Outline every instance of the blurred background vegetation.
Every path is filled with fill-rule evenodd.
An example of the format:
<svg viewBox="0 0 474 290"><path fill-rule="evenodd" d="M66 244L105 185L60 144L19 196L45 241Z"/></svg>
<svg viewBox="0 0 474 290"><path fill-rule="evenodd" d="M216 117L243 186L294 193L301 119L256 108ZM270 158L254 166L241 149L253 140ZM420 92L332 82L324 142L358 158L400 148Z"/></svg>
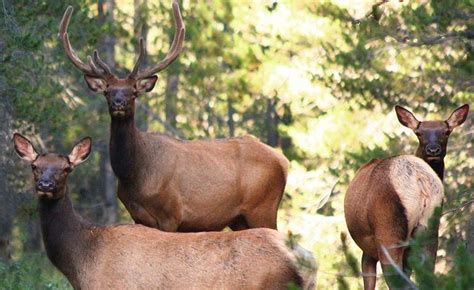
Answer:
<svg viewBox="0 0 474 290"><path fill-rule="evenodd" d="M360 289L363 281L351 267L362 254L347 234L343 216L343 197L348 184L358 167L373 158L415 152L417 144L414 133L398 123L393 108L396 103L410 108L420 120L447 118L453 109L465 103L474 104L474 4L473 0L419 1L346 1L182 0L181 5L186 28L185 48L176 62L161 74L153 92L140 97L136 113L137 123L142 131L159 131L184 139L215 138L252 134L284 153L290 161L289 181L279 214L279 229L299 238L302 244L313 251L319 263L318 289ZM72 66L65 55L57 37L59 21L67 5L73 5L75 9L70 29L71 42L83 60L95 47L119 75L125 75L134 63L138 37L145 36L148 50L147 63L154 63L162 59L168 50L174 32L170 0L81 0L71 1L1 0L0 12L0 289L61 289L69 287L62 275L51 266L44 253L29 167L14 156L11 138L13 132L20 132L33 140L39 150L68 153L75 141L86 135L94 139L93 156L72 174L69 182L76 209L86 218L100 224L131 222L131 218L115 196L116 182L108 161L109 118L104 97L89 92L80 72ZM474 256L474 209L472 204L460 207L473 199L474 154L473 149L474 120L471 113L464 125L453 132L448 149L445 183L447 200L441 222L439 259L437 269L439 277L455 276L468 252ZM380 289L386 288L379 278Z"/></svg>

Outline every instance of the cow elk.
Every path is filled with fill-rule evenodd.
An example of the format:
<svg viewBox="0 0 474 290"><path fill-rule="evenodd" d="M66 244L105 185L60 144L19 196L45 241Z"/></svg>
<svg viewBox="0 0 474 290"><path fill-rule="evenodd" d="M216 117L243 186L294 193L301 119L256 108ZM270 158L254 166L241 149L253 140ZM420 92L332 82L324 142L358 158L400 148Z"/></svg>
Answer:
<svg viewBox="0 0 474 290"><path fill-rule="evenodd" d="M356 243L363 250L362 261L362 270L364 278L364 289L375 289L376 279L376 263L380 260L389 288L395 288L398 281L386 273L391 273L392 265L390 259L409 276L410 272L407 262L409 248L403 244L415 235L428 230L428 221L433 214L436 207L442 207L444 195L442 180L444 176L444 160L449 135L455 127L459 126L466 120L469 109L469 105L463 105L454 111L446 121L418 121L411 112L399 106L395 107L398 119L404 125L414 130L419 140L419 146L415 156L406 155L371 161L360 168L349 185L345 198L344 205L345 217L349 232ZM428 233L428 238L424 247L425 251L429 258L428 266L433 271L438 245L438 220L433 228ZM409 281L404 281L407 288Z"/></svg>
<svg viewBox="0 0 474 290"><path fill-rule="evenodd" d="M173 4L176 32L170 51L164 59L156 65L144 70L139 69L145 55L144 41L140 38L138 59L131 73L124 79L118 79L100 58L97 49L85 64L76 55L71 47L67 31L72 13L72 7L67 8L60 25L60 35L67 55L74 65L83 72L87 84L92 91L103 93L107 101L111 118L110 155L112 168L119 180L118 196L137 223L167 231L201 231L220 230L227 226L234 230L261 227L276 228L277 211L286 185L288 163L287 159L270 147L251 137L232 138L221 140L182 141L163 135L140 132L134 123L135 100L140 93L152 91L157 79L156 73L164 69L178 57L183 45L185 30L177 0Z"/></svg>
<svg viewBox="0 0 474 290"><path fill-rule="evenodd" d="M49 259L68 279L75 289L287 289L289 282L306 289L314 288L315 270L314 259L299 247L293 249L286 248L284 238L275 230L262 228L233 232L169 233L136 224L129 225L97 226L86 222L75 213L68 193L67 182L68 175L76 166L85 161L91 150L91 138L85 138L76 144L68 156L52 153L39 155L29 140L19 134L13 136L16 153L31 164L36 191L39 201L39 210L44 243ZM304 259L306 264L297 263L297 259Z"/></svg>
<svg viewBox="0 0 474 290"><path fill-rule="evenodd" d="M407 250L403 243L412 237L415 232L420 232L428 228L428 220L436 208L442 204L444 193L442 182L430 166L418 157L410 155L404 155L378 160L373 160L361 167L349 185L344 202L344 208L346 223L349 231L356 244L363 250L362 261L362 268L364 283L364 289L375 289L376 279L376 264L379 260L390 289L396 288L393 282L391 257L398 268L407 271L405 263L406 263ZM384 253L384 247L387 251L389 256Z"/></svg>
<svg viewBox="0 0 474 290"><path fill-rule="evenodd" d="M438 175L441 180L443 180L445 167L444 160L447 150L448 139L454 128L462 124L467 118L469 110L469 105L467 103L453 111L448 119L444 121L418 121L412 113L406 109L400 106L395 106L395 110L400 123L409 128L412 129L418 138L419 143L416 155L429 164Z"/></svg>

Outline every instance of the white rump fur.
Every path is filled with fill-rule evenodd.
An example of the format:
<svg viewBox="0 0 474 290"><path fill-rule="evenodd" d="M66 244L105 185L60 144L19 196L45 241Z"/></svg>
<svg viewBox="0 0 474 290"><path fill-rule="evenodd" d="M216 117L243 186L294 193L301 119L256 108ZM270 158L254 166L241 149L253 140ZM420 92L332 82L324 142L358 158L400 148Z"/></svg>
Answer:
<svg viewBox="0 0 474 290"><path fill-rule="evenodd" d="M442 205L444 195L444 191L442 182L430 166L426 162L419 158L411 155L402 155L392 160L390 167L390 173L388 175L406 211L408 223L408 233L411 233L417 226L427 227L429 218L432 216L435 208Z"/></svg>

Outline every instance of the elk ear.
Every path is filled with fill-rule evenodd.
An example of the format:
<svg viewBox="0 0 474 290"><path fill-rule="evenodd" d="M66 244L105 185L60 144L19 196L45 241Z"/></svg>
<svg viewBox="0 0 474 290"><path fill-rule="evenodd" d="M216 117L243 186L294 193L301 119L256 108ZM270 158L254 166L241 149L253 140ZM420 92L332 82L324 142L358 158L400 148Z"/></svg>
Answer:
<svg viewBox="0 0 474 290"><path fill-rule="evenodd" d="M141 93L143 92L147 92L151 91L154 87L156 83L157 79L157 76L153 76L149 77L137 80L136 85L135 84L137 92Z"/></svg>
<svg viewBox="0 0 474 290"><path fill-rule="evenodd" d="M15 133L13 137L14 144L15 150L18 156L22 159L27 161L32 162L38 157L38 154L35 149L31 142L25 137L20 134L16 133Z"/></svg>
<svg viewBox="0 0 474 290"><path fill-rule="evenodd" d="M412 113L408 110L400 106L396 105L395 108L396 113L398 119L401 124L413 130L414 130L418 127L419 123L420 123Z"/></svg>
<svg viewBox="0 0 474 290"><path fill-rule="evenodd" d="M71 152L68 156L70 162L73 167L74 167L85 161L88 157L91 151L92 139L89 137L85 137L76 144L73 148Z"/></svg>
<svg viewBox="0 0 474 290"><path fill-rule="evenodd" d="M92 91L97 92L103 92L105 91L107 87L107 83L104 79L90 76L88 75L84 75L85 80L88 86Z"/></svg>
<svg viewBox="0 0 474 290"><path fill-rule="evenodd" d="M470 105L466 104L454 110L448 119L446 121L449 126L451 130L456 127L462 124L467 118L469 110L469 106Z"/></svg>

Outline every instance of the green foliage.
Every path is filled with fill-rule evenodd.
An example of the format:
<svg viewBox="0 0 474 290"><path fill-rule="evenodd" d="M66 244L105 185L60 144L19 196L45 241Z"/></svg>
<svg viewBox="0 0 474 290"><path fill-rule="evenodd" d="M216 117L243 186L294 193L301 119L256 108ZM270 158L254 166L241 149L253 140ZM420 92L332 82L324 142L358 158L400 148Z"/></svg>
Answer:
<svg viewBox="0 0 474 290"><path fill-rule="evenodd" d="M474 257L468 252L464 243L458 243L455 251L449 265L450 270L440 273L433 273L431 263L431 258L427 256L425 249L432 241L433 237L433 233L437 233L438 226L442 211L439 207L433 216L430 220L429 228L416 236L410 243L410 252L409 263L414 275L418 286L420 290L427 289L468 289L474 284L474 274L472 270L474 267Z"/></svg>
<svg viewBox="0 0 474 290"><path fill-rule="evenodd" d="M46 289L51 290L58 289L72 289L69 283L64 276L57 272L52 270L53 267L44 255L43 253L25 255L21 260L9 263L0 262L0 289L18 290L29 289Z"/></svg>
<svg viewBox="0 0 474 290"><path fill-rule="evenodd" d="M342 247L338 247L340 233L347 232L343 216L343 197L348 184L360 166L374 158L414 153L417 145L415 134L398 124L392 105L399 104L409 107L419 119L446 119L456 106L474 101L472 77L474 66L471 16L474 12L472 1L389 1L374 10L372 1L363 1L356 5L351 1L261 1L213 0L213 1L181 1L186 30L185 48L177 61L160 74L154 91L138 98L136 118L141 131L158 131L191 139L224 137L252 134L282 151L290 161L289 179L279 215L279 229L293 231L308 248L313 248L322 271L356 276L319 274L318 285L323 289L339 285L341 289L361 288L361 279L358 275L358 247L348 238ZM70 188L77 208L86 218L100 223L104 222L104 158L108 153L109 115L104 97L89 92L82 75L68 60L57 37L58 24L65 7L72 1L5 1L0 13L0 102L10 104L14 130L33 137L42 152L53 151L68 153L73 143L86 135L94 139L93 155L70 176ZM131 2L115 1L114 21L99 18L96 1L83 0L72 3L75 9L69 30L70 39L76 52L84 60L96 47L104 57L106 36L115 36L114 71L123 77L133 67L138 36L147 36L147 64L157 63L166 55L174 32L169 1L133 1L140 4L136 13ZM452 133L448 149L445 183L447 199L444 210L454 209L470 199L474 191L472 117ZM29 170L8 151L15 169L9 180L18 194L10 206L16 212L14 234L14 260L28 265L28 254L23 257L24 244L35 237L28 225L38 221L31 212L35 204L25 194L31 191ZM473 213L463 210L444 215L441 221L440 249L445 253L440 259L453 269L464 273L469 265L458 257L465 251L458 241L466 238ZM451 285L460 289L469 279L464 276L457 280L446 270L434 278L418 268L414 275L421 285ZM12 273L8 281L23 274L13 267L5 267L2 273ZM120 213L122 222L131 220L123 206ZM177 76L177 89L170 88L168 81ZM320 209L321 199L328 202Z"/></svg>

